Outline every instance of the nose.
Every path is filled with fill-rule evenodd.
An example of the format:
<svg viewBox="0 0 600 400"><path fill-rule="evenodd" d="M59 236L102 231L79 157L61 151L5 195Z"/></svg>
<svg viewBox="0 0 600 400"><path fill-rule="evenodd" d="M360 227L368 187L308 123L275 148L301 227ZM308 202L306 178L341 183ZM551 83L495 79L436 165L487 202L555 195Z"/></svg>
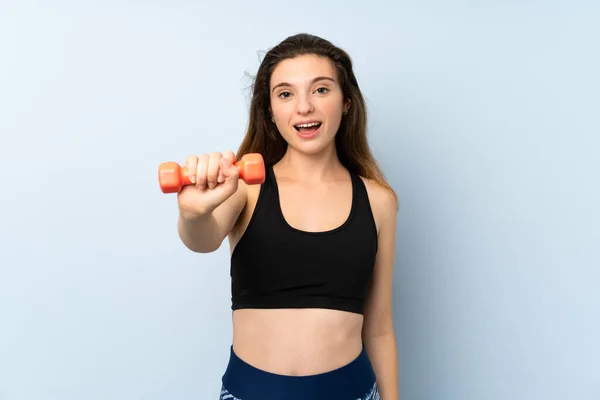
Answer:
<svg viewBox="0 0 600 400"><path fill-rule="evenodd" d="M297 110L299 114L307 114L313 111L314 109L310 96L306 95L300 95L302 96L298 96L298 99Z"/></svg>

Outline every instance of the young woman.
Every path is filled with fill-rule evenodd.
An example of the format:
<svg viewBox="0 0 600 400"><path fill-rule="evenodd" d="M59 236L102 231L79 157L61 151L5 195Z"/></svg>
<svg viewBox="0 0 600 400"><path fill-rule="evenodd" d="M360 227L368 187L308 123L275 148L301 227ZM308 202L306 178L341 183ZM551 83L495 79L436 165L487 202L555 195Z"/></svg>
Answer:
<svg viewBox="0 0 600 400"><path fill-rule="evenodd" d="M366 116L365 105L348 54L324 39L309 34L299 34L286 39L267 53L255 77L248 130L237 154L230 151L190 156L185 162L195 182L178 193L179 216L178 229L182 242L193 251L204 253L217 250L227 236L231 249L233 336L229 364L223 376L221 399L242 400L398 399L396 343L392 320L392 274L394 257L397 199L371 154L366 136ZM263 155L266 168L266 181L259 185L246 185L232 161L254 151Z"/></svg>

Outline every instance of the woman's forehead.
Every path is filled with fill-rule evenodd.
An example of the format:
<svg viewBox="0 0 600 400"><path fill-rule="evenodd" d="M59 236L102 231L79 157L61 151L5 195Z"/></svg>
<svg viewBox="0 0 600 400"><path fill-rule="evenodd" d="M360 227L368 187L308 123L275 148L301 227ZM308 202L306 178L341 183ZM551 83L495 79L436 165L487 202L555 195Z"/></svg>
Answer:
<svg viewBox="0 0 600 400"><path fill-rule="evenodd" d="M281 61L275 68L272 74L271 81L271 85L274 86L285 82L291 85L296 85L311 84L315 78L326 77L336 80L336 72L332 62L328 58L311 55L305 55Z"/></svg>

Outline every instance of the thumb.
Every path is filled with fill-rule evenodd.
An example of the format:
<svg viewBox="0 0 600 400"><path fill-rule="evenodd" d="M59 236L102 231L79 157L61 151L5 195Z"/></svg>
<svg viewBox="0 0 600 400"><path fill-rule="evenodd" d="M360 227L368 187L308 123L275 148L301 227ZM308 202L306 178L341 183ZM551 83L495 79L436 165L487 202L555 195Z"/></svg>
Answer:
<svg viewBox="0 0 600 400"><path fill-rule="evenodd" d="M226 180L239 179L239 168L232 163L229 159L225 158L221 158L220 162L221 164L221 170Z"/></svg>

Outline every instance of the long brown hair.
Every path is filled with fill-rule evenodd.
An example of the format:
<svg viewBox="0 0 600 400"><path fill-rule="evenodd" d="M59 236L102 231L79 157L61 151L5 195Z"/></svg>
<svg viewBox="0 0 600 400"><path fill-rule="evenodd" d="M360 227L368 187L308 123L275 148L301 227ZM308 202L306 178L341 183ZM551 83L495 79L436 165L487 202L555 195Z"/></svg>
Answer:
<svg viewBox="0 0 600 400"><path fill-rule="evenodd" d="M365 102L354 74L352 60L347 52L337 47L327 40L311 34L301 33L287 38L267 52L259 67L252 86L252 94L249 119L247 130L236 156L239 160L244 154L256 152L262 155L266 165L272 165L279 161L287 151L287 143L279 133L275 124L271 122L269 89L272 72L279 62L302 55L311 54L329 58L335 67L345 100L350 99L350 107L347 114L343 117L335 140L337 153L341 163L351 172L372 180L387 188L396 196L395 192L388 183L378 163L373 156L367 138L367 116Z"/></svg>

